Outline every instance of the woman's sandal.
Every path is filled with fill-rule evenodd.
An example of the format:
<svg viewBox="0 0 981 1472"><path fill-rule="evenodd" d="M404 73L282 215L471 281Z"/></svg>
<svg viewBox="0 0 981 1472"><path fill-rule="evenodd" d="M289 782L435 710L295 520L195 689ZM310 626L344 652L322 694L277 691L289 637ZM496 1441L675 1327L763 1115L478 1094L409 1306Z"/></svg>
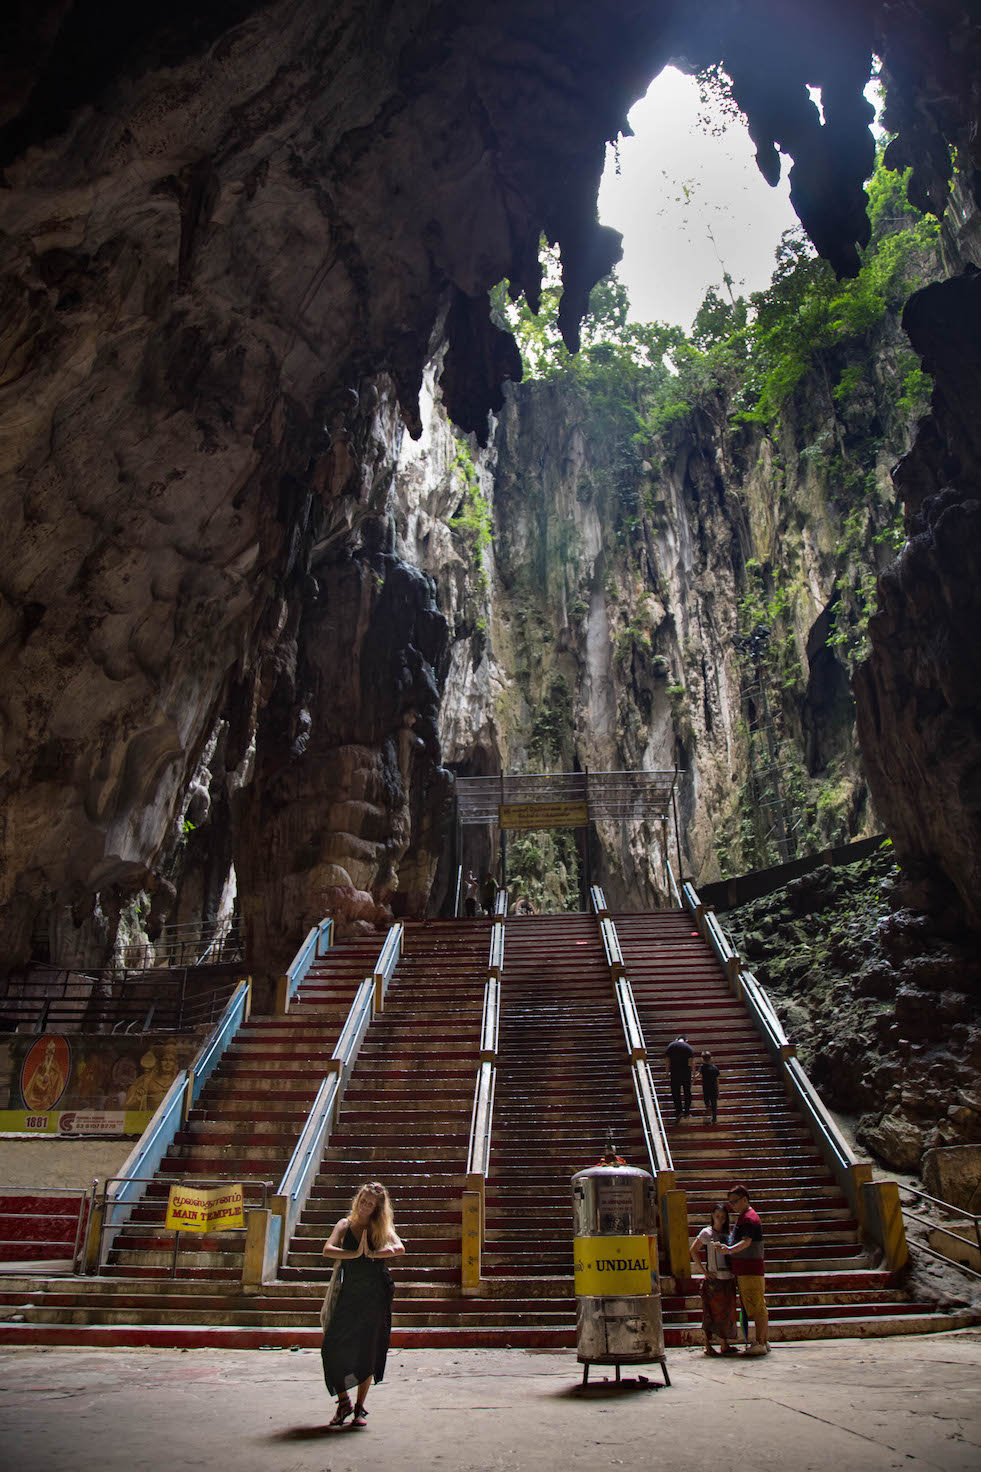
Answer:
<svg viewBox="0 0 981 1472"><path fill-rule="evenodd" d="M337 1408L332 1419L327 1423L328 1427L338 1427L343 1426L344 1422L353 1414L354 1408L346 1395L343 1399L339 1398Z"/></svg>
<svg viewBox="0 0 981 1472"><path fill-rule="evenodd" d="M355 1406L353 1427L362 1427L366 1424L366 1420L368 1413L366 1408L362 1403Z"/></svg>

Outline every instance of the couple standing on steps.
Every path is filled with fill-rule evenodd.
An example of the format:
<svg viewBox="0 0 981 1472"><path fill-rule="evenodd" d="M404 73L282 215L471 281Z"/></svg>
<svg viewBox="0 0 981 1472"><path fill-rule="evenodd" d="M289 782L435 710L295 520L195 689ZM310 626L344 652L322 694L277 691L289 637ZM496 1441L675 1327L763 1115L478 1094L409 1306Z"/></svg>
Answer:
<svg viewBox="0 0 981 1472"><path fill-rule="evenodd" d="M692 1076L694 1069L695 1051L683 1035L679 1035L666 1049L669 1066L671 1091L675 1114L675 1123L679 1124L682 1118L691 1116L692 1094ZM702 1052L702 1061L698 1068L701 1078L706 1117L710 1114L712 1125L717 1123L720 1070L713 1060L711 1052Z"/></svg>
<svg viewBox="0 0 981 1472"><path fill-rule="evenodd" d="M720 1339L724 1356L739 1353L732 1342L736 1337L737 1286L745 1337L749 1318L754 1323L754 1343L745 1349L748 1356L762 1356L769 1353L762 1222L750 1203L746 1187L737 1183L728 1193L728 1204L720 1203L713 1208L709 1225L703 1228L691 1244L691 1258L704 1274L701 1282L702 1320L706 1355L719 1354L712 1344L713 1335ZM735 1215L735 1221L730 1226L730 1209Z"/></svg>

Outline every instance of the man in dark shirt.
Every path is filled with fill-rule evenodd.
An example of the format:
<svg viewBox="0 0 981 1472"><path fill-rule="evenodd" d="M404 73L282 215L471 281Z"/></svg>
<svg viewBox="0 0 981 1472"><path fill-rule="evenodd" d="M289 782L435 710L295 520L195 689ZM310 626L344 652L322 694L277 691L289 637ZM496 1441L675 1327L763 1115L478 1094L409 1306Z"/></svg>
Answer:
<svg viewBox="0 0 981 1472"><path fill-rule="evenodd" d="M702 1083L702 1091L706 1114L710 1113L713 1125L717 1123L717 1118L720 1070L713 1060L711 1052L705 1051L702 1055L702 1061L699 1067Z"/></svg>
<svg viewBox="0 0 981 1472"><path fill-rule="evenodd" d="M679 1035L666 1049L670 1072L670 1084L676 1119L675 1123L679 1123L682 1115L689 1116L691 1112L691 1072L694 1050L683 1036Z"/></svg>
<svg viewBox="0 0 981 1472"><path fill-rule="evenodd" d="M747 1347L746 1355L761 1356L769 1353L768 1334L768 1315L765 1297L763 1230L759 1216L751 1206L745 1185L737 1184L728 1193L729 1208L738 1215L732 1230L729 1252L731 1269L735 1276L741 1303L746 1315L754 1322L755 1343Z"/></svg>

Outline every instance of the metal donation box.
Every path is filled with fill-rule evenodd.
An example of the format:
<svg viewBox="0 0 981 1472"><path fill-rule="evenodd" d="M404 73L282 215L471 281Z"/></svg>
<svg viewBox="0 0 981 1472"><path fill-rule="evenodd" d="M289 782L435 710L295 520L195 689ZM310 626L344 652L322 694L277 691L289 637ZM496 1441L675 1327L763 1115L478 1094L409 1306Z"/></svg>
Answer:
<svg viewBox="0 0 981 1472"><path fill-rule="evenodd" d="M621 1164L600 1164L572 1176L578 1361L584 1365L583 1384L587 1384L589 1365L615 1365L619 1381L621 1366L660 1362L666 1386L670 1384L665 1359L657 1256L655 1183L649 1172Z"/></svg>

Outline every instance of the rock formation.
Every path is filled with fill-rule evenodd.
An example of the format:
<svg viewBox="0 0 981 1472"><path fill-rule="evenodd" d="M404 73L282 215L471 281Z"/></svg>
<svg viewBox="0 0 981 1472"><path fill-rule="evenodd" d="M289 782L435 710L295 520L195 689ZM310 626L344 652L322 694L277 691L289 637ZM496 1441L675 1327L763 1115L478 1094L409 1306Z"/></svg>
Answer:
<svg viewBox="0 0 981 1472"><path fill-rule="evenodd" d="M971 149L978 38L955 4L789 6L770 0L633 3L610 10L578 0L559 8L534 0L487 6L247 0L108 8L98 0L38 0L6 53L0 150L0 486L7 542L1 581L0 957L24 959L36 930L104 932L106 919L138 891L159 895L159 922L192 779L209 753L210 800L235 812L234 852L255 968L279 969L325 888L339 887L359 914L406 891L415 903L432 879L445 794L433 729L443 637L430 586L395 561L387 505L402 422L417 435L423 365L444 341L443 394L454 422L482 438L519 366L513 342L491 322L486 291L505 276L535 303L540 233L561 246L565 288L561 324L570 347L591 286L617 257L618 240L594 218L605 141L622 130L627 109L668 58L727 63L769 178L789 151L795 204L822 253L847 272L866 233L862 188L871 153L863 88L873 46L886 58L901 157L914 165L914 189L939 209L946 189L946 141ZM822 88L824 124L804 84ZM916 638L897 615L897 639Z"/></svg>

